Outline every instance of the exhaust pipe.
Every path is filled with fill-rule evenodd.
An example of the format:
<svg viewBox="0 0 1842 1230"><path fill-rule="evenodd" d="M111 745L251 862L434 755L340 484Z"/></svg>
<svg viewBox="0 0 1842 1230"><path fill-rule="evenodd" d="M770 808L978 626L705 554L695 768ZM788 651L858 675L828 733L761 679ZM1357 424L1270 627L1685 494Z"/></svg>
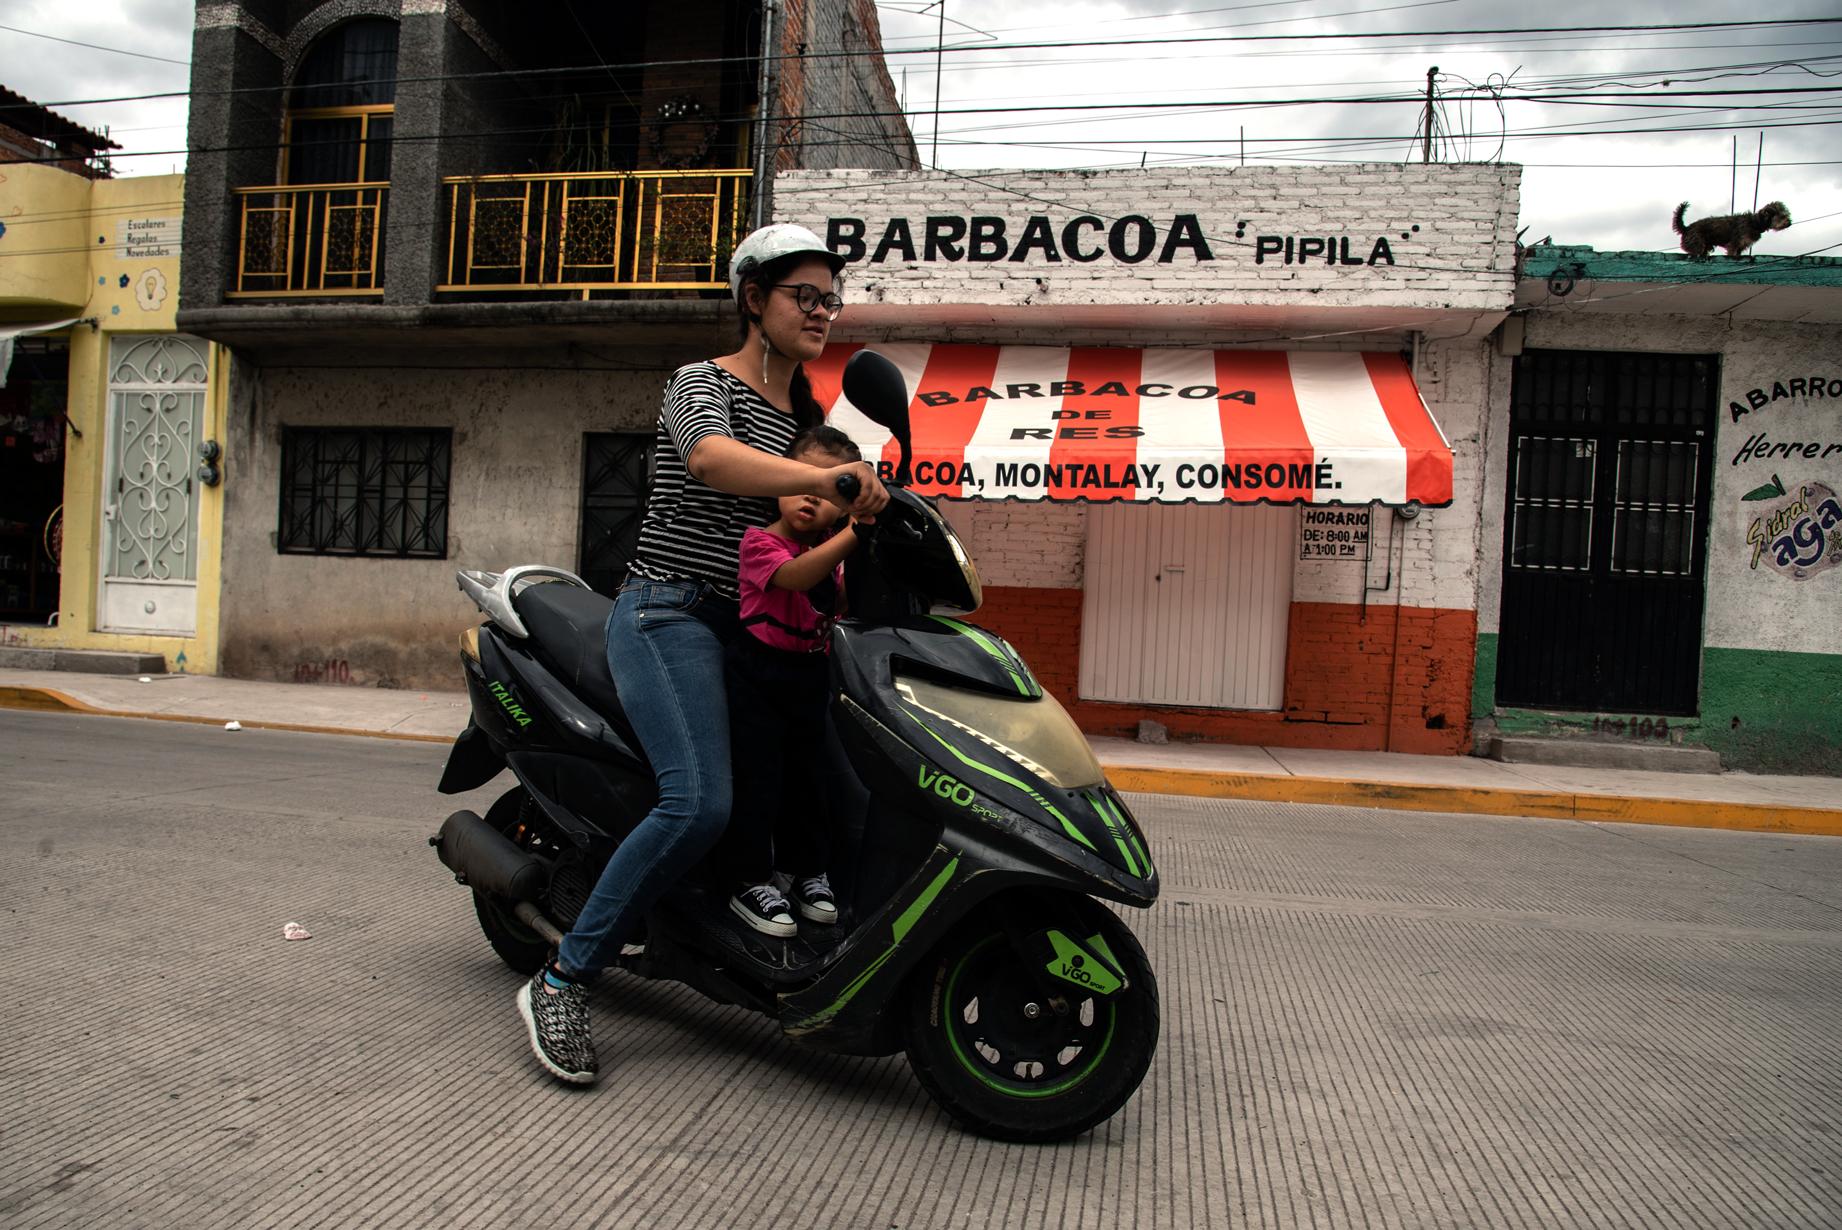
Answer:
<svg viewBox="0 0 1842 1230"><path fill-rule="evenodd" d="M541 899L548 885L551 869L547 861L520 849L471 811L456 811L444 821L437 835L429 839L442 863L455 873L457 881L511 902L531 904Z"/></svg>

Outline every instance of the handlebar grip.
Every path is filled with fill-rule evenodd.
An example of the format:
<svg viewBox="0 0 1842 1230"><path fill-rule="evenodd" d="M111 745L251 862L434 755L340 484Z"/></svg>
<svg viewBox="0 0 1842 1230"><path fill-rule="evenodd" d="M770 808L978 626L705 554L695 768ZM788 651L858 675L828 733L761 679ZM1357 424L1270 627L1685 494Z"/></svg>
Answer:
<svg viewBox="0 0 1842 1230"><path fill-rule="evenodd" d="M839 495L848 503L856 501L862 490L861 482L855 475L847 474L839 477L835 484Z"/></svg>

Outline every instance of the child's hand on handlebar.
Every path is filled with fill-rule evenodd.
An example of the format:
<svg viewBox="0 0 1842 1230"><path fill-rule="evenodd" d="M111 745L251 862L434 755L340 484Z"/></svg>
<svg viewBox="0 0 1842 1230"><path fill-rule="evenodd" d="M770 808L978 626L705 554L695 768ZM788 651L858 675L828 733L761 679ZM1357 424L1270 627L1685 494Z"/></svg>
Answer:
<svg viewBox="0 0 1842 1230"><path fill-rule="evenodd" d="M889 501L888 492L877 477L874 468L866 462L853 462L818 471L818 481L813 493L842 508L858 521L871 523Z"/></svg>

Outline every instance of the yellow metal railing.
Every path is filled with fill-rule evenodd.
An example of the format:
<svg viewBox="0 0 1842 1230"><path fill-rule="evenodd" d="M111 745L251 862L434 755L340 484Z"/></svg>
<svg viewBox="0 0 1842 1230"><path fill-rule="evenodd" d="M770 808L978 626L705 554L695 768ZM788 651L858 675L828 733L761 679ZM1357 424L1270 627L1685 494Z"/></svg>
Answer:
<svg viewBox="0 0 1842 1230"><path fill-rule="evenodd" d="M592 290L724 288L727 257L745 227L752 172L746 169L495 175L444 179L446 274L436 291L504 291L579 290L585 299Z"/></svg>
<svg viewBox="0 0 1842 1230"><path fill-rule="evenodd" d="M275 186L236 189L241 208L237 265L231 298L381 295L384 283L384 245L388 184L350 184Z"/></svg>

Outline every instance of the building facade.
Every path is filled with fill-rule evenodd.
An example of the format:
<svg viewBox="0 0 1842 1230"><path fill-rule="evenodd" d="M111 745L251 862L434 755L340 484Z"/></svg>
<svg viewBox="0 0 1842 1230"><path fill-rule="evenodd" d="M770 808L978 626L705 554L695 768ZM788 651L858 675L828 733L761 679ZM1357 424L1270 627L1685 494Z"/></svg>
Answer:
<svg viewBox="0 0 1842 1230"><path fill-rule="evenodd" d="M1821 257L1694 261L1675 255L1543 246L1526 254L1508 363L1490 392L1474 715L1481 730L1701 747L1714 750L1728 769L1832 773L1842 771L1842 365L1842 261Z"/></svg>
<svg viewBox="0 0 1842 1230"><path fill-rule="evenodd" d="M978 621L1010 639L1089 733L1130 735L1149 719L1174 736L1293 746L1454 753L1468 751L1476 641L1486 408L1507 363L1487 340L1514 306L1517 170L1514 166L1379 166L1084 173L794 173L782 177L777 217L811 226L848 257L847 301L827 365L862 343L895 356L914 388L918 456L974 468L931 485L967 537L987 588ZM1180 462L1149 451L1161 431L1201 424L1222 466L1180 478ZM1383 387L1438 424L1415 454ZM1033 461L1095 464L1019 486ZM1413 499L1421 465L1444 470L1430 498Z"/></svg>
<svg viewBox="0 0 1842 1230"><path fill-rule="evenodd" d="M223 357L210 343L175 329L181 266L183 176L107 179L93 157L112 143L47 113L34 120L15 108L12 129L40 142L37 150L8 143L9 154L33 160L7 166L0 180L0 502L0 645L35 650L104 650L162 657L169 671L216 671L222 501L215 461L224 438ZM21 664L45 661L43 654L28 654Z"/></svg>
<svg viewBox="0 0 1842 1230"><path fill-rule="evenodd" d="M526 8L418 0L197 5L182 327L232 347L225 460L223 671L238 676L366 686L453 687L453 635L472 615L454 588L454 571L538 561L578 568L604 586L619 576L633 541L659 392L673 368L734 346L726 259L766 206L768 186L781 167L913 166L915 153L882 62L874 6L865 0L810 0L770 5L727 0Z"/></svg>

